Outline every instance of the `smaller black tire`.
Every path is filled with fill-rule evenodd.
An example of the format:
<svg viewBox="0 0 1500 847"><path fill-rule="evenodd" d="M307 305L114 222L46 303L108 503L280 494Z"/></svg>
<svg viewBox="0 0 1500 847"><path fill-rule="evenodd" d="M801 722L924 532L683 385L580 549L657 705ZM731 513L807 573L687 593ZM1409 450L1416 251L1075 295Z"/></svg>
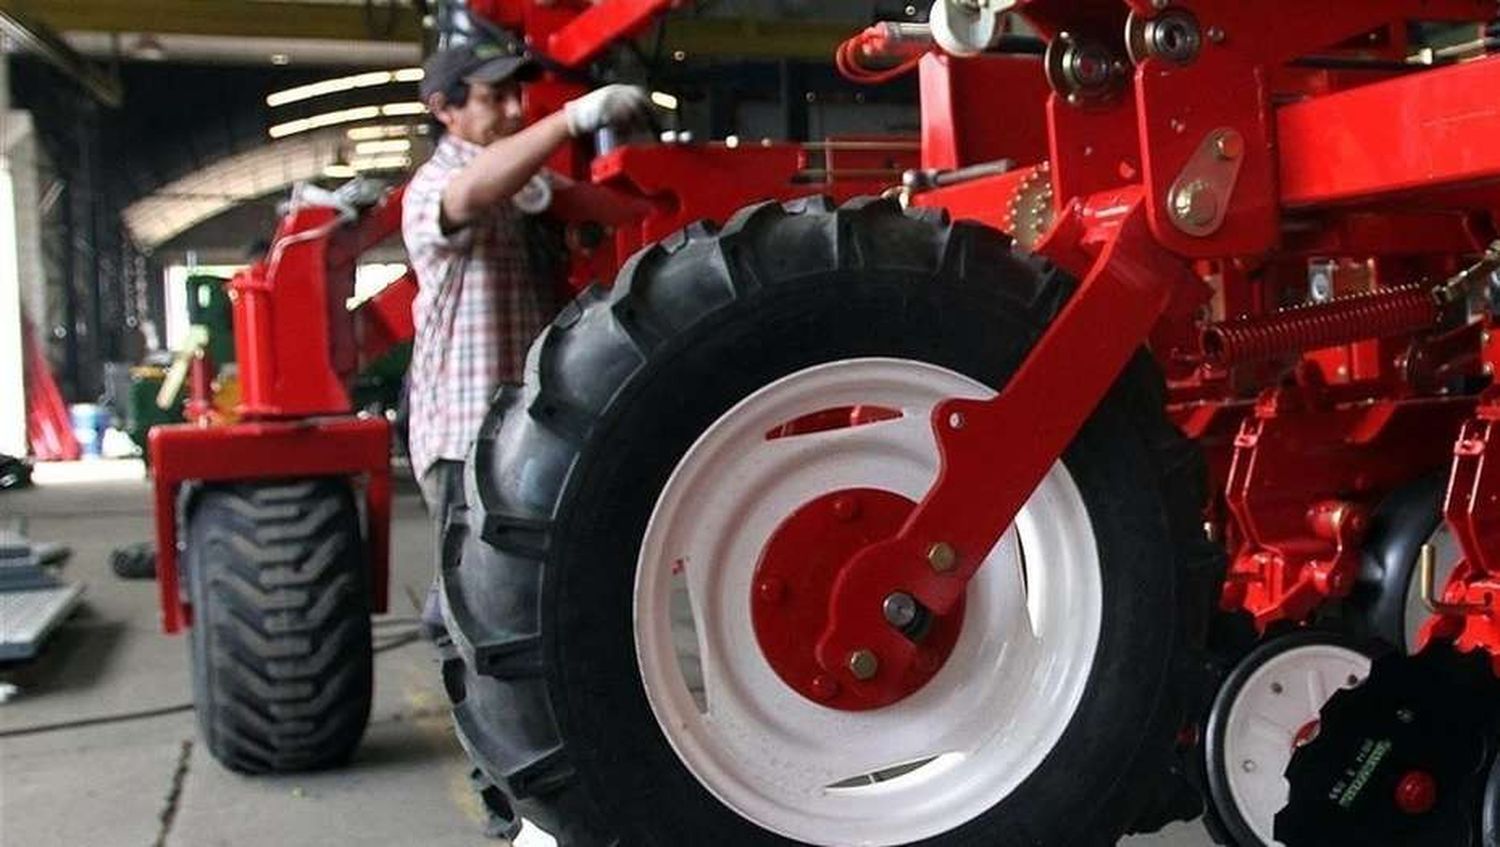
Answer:
<svg viewBox="0 0 1500 847"><path fill-rule="evenodd" d="M1415 652L1408 624L1419 597L1417 579L1419 555L1423 545L1434 541L1443 523L1442 506L1447 480L1446 470L1421 479L1393 492L1380 505L1372 517L1364 548L1359 579L1349 604L1356 630L1406 653ZM1450 569L1439 574L1441 580L1449 573L1457 558L1438 563Z"/></svg>
<svg viewBox="0 0 1500 847"><path fill-rule="evenodd" d="M1258 835L1234 796L1229 773L1228 735L1231 711L1255 675L1269 663L1296 650L1325 645L1362 654L1373 659L1378 651L1364 641L1347 635L1320 630L1298 630L1267 640L1246 656L1225 679L1210 710L1203 746L1207 806L1204 823L1216 842L1234 847L1266 847L1269 843Z"/></svg>
<svg viewBox="0 0 1500 847"><path fill-rule="evenodd" d="M1500 754L1497 754L1495 761L1489 772L1489 777L1482 801L1481 816L1481 847L1500 847Z"/></svg>
<svg viewBox="0 0 1500 847"><path fill-rule="evenodd" d="M336 477L205 488L198 494L187 517L185 565L193 616L190 644L195 703L201 734L210 751L227 767L247 774L330 768L346 761L358 744L368 720L372 691L372 662L370 582L357 511L347 482Z"/></svg>

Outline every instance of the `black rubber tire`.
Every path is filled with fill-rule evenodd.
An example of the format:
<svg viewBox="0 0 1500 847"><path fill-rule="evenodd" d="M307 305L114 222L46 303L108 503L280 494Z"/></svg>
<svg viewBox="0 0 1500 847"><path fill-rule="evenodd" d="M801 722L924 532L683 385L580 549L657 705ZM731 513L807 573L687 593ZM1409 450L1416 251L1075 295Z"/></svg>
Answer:
<svg viewBox="0 0 1500 847"><path fill-rule="evenodd" d="M1372 516L1364 548L1359 579L1348 603L1355 630L1387 644L1404 653L1412 652L1406 636L1406 610L1409 593L1418 590L1416 578L1421 547L1431 539L1442 523L1442 504L1448 477L1446 469L1392 492L1380 505Z"/></svg>
<svg viewBox="0 0 1500 847"><path fill-rule="evenodd" d="M203 488L194 499L187 521L185 566L189 573L193 620L190 643L196 713L203 740L215 757L232 770L248 773L284 772L326 768L346 762L356 747L368 721L372 692L372 664L370 576L361 538L359 517L347 481L336 477Z"/></svg>
<svg viewBox="0 0 1500 847"><path fill-rule="evenodd" d="M721 230L698 224L631 258L611 291L592 289L562 313L531 349L525 386L501 389L468 462L468 511L454 511L443 546L442 599L455 650L443 669L460 739L487 781L482 787L492 812L519 828L518 813L535 820L565 847L604 845L766 845L791 843L747 821L714 798L678 760L658 727L642 688L631 627L637 550L647 518L669 473L699 434L739 400L775 379L822 362L879 354L932 362L1001 386L1070 293L1065 277L1036 272L994 231L879 201L855 201L835 211L819 199L746 208ZM990 811L924 845L1110 845L1156 801L1175 766L1174 739L1202 693L1200 646L1222 574L1222 552L1205 540L1200 526L1206 476L1201 455L1164 417L1161 381L1149 356L1136 357L1064 458L1083 494L1098 535L1105 589L1103 632L1090 687L1061 741L1034 775Z"/></svg>
<svg viewBox="0 0 1500 847"><path fill-rule="evenodd" d="M1489 772L1488 780L1481 803L1481 847L1500 847L1500 753L1497 753L1495 760Z"/></svg>
<svg viewBox="0 0 1500 847"><path fill-rule="evenodd" d="M1284 652L1310 644L1331 644L1368 655L1373 659L1379 650L1367 642L1347 634L1305 629L1270 638L1249 653L1226 677L1214 701L1205 729L1203 750L1206 791L1208 798L1204 824L1217 842L1235 847L1268 847L1252 830L1232 798L1223 753L1227 728L1226 722L1229 710L1249 679L1266 661Z"/></svg>

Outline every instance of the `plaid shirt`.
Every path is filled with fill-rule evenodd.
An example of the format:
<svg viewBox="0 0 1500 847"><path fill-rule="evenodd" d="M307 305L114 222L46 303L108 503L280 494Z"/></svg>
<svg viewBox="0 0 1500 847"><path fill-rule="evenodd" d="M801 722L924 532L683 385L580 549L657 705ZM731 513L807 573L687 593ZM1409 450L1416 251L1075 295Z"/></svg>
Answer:
<svg viewBox="0 0 1500 847"><path fill-rule="evenodd" d="M420 287L412 308L416 330L409 379L409 441L413 469L419 480L437 459L464 460L496 390L504 381L519 381L529 345L548 320L538 286L545 283L531 278L519 212L507 201L464 228L445 234L440 227L441 196L450 179L484 148L447 134L438 144L431 158L417 170L404 193L403 238Z"/></svg>

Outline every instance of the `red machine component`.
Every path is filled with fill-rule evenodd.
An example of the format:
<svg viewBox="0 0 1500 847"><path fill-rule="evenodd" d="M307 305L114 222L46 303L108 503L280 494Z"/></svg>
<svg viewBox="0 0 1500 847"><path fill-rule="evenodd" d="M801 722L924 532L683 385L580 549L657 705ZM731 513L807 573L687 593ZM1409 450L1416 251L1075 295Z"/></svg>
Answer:
<svg viewBox="0 0 1500 847"><path fill-rule="evenodd" d="M373 608L386 610L390 508L389 427L385 419L354 416L347 385L360 367L412 335L410 309L416 283L408 274L350 312L357 257L399 229L401 191L397 189L354 220L330 206L299 205L282 221L267 257L234 277L228 286L233 302L242 402L237 411L242 422L226 424L213 418L210 362L199 358L192 364L188 424L154 427L149 434L156 507L157 571L164 629L174 633L191 623L191 613L179 589L177 496L185 483L341 476L362 479L366 542L372 572Z"/></svg>
<svg viewBox="0 0 1500 847"><path fill-rule="evenodd" d="M850 553L877 539L894 535L916 504L899 495L874 489L859 489L833 493L810 501L783 522L767 545L754 578L751 611L757 639L771 666L789 687L827 707L855 711L880 708L919 690L940 670L962 632L963 598L959 598L950 615L925 617L909 604L905 595L883 599L887 625L894 620L922 636L915 647L915 657L905 677L886 687L848 686L819 667L805 647L819 637L840 562Z"/></svg>
<svg viewBox="0 0 1500 847"><path fill-rule="evenodd" d="M1434 327L1439 316L1429 286L1412 285L1339 299L1332 302L1298 308L1263 317L1248 317L1207 327L1203 334L1203 350L1208 365L1226 367L1257 360L1276 358L1318 349L1348 344L1365 339L1409 334Z"/></svg>
<svg viewBox="0 0 1500 847"><path fill-rule="evenodd" d="M1465 424L1453 451L1453 465L1445 506L1445 517L1459 544L1465 559L1446 587L1438 585L1439 599L1435 611L1440 615L1429 628L1429 633L1454 638L1462 649L1487 649L1495 658L1496 673L1500 673L1500 585L1500 461L1494 453L1500 443L1500 392L1492 388L1472 419Z"/></svg>
<svg viewBox="0 0 1500 847"><path fill-rule="evenodd" d="M986 404L954 401L940 407L934 418L944 461L938 480L897 536L852 555L840 573L817 658L825 672L837 674L853 650L871 649L898 680L912 661L911 643L879 619L879 598L901 586L939 615L958 596L989 547L1142 338L1183 334L1151 326L1164 314L1177 321L1195 310L1168 305L1197 297L1199 274L1188 260L1271 254L1287 210L1320 213L1302 225L1341 227L1335 200L1356 215L1420 184L1424 193L1404 208L1500 208L1494 184L1500 164L1459 154L1459 137L1445 130L1417 148L1388 131L1390 114L1415 114L1419 123L1463 114L1464 150L1500 127L1500 110L1462 99L1500 84L1500 59L1484 59L1345 92L1323 88L1288 111L1270 107L1297 78L1270 69L1406 18L1484 21L1495 10L1471 3L1394 2L1335 8L1305 28L1273 9L1226 2L1193 3L1191 26L1201 39L1193 56L1171 57L1159 45L1134 56L1133 82L1094 90L1055 76L1047 113L1055 219L1036 249L1084 282L1001 396ZM1229 495L1240 545L1225 602L1250 607L1260 622L1302 618L1319 603L1349 590L1365 514L1379 496L1437 465L1472 400L1381 400L1380 392L1401 381L1383 345L1363 340L1433 328L1437 311L1426 290L1398 285L1354 300L1218 326L1209 345L1227 363L1353 342L1346 392L1335 392L1293 413L1284 393L1265 403L1236 441ZM1151 2L1067 4L1035 0L1022 9L1047 34L1070 33L1053 41L1053 53L1109 44L1122 29L1150 38L1144 24L1163 17ZM990 223L1003 220L1024 179L1003 174L919 194L913 201ZM1339 187L1312 187L1303 179L1277 183L1274 173L1326 172L1372 133L1405 147ZM956 550L958 567L938 574L925 561L936 543ZM1224 275L1218 297L1243 297L1245 280ZM1464 88L1435 107L1432 93L1443 78ZM1009 471L1002 482L963 469L999 465ZM865 691L890 682L856 681ZM1272 145L1276 116L1285 131ZM1259 312L1274 310L1277 301L1263 299ZM983 113L972 101L963 114ZM1286 446L1301 441L1311 453Z"/></svg>
<svg viewBox="0 0 1500 847"><path fill-rule="evenodd" d="M1441 466L1454 434L1473 408L1473 400L1464 398L1366 404L1334 404L1320 388L1269 390L1244 423L1237 438L1225 495L1241 540L1226 578L1220 605L1227 611L1246 610L1261 629L1281 620L1302 621L1324 601L1344 597L1353 588L1369 514L1383 495Z"/></svg>

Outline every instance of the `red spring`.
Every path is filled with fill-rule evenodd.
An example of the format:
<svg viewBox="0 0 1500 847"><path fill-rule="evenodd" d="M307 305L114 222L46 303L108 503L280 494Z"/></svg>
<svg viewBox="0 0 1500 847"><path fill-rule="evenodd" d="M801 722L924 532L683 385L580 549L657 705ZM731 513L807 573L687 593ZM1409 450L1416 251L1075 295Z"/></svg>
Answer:
<svg viewBox="0 0 1500 847"><path fill-rule="evenodd" d="M1326 303L1291 309L1269 315L1244 318L1207 326L1202 334L1202 350L1209 364L1222 367L1348 344L1363 340L1411 333L1434 327L1440 314L1427 286L1410 285L1337 299Z"/></svg>

